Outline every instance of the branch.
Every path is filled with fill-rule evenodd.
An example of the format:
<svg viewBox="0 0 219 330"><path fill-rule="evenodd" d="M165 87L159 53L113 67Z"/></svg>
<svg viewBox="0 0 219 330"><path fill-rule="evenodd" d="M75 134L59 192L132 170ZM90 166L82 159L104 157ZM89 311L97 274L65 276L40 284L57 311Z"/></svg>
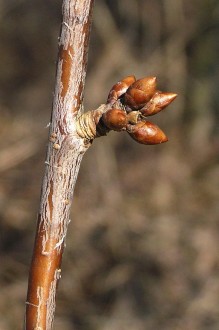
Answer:
<svg viewBox="0 0 219 330"><path fill-rule="evenodd" d="M106 135L110 130L127 132L134 140L142 144L159 144L167 141L167 137L159 127L147 120L146 116L153 116L162 110L175 99L176 94L170 93L164 93L157 90L156 77L148 77L137 80L134 76L129 76L116 83L110 91L106 102L95 110L82 113L82 107L84 84L87 62L88 42L89 40L93 0L63 0L63 18L60 37L55 90L45 173L42 188L40 206L33 256L30 270L26 306L26 316L25 329L30 330L52 330L55 308L55 302L57 283L61 276L61 262L69 220L70 209L75 185L82 157L95 138Z"/></svg>
<svg viewBox="0 0 219 330"><path fill-rule="evenodd" d="M61 275L61 262L69 219L70 208L75 184L82 157L89 145L85 145L83 139L76 133L76 118L81 111L85 77L86 73L88 46L93 4L94 0L63 0L63 15L59 45L56 79L56 83L50 129L50 133L45 172L41 194L41 198L35 242L29 278L26 308L25 329L52 329L55 307L55 299L57 283Z"/></svg>

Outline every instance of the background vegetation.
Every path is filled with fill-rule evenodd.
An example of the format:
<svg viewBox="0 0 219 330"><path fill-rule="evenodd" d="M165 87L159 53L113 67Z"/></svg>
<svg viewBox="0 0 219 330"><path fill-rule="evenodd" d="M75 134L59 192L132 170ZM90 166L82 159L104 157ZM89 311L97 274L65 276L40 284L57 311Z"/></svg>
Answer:
<svg viewBox="0 0 219 330"><path fill-rule="evenodd" d="M55 329L96 330L179 330L183 329L204 330L219 330L219 256L218 252L219 230L219 166L218 162L219 82L218 42L219 24L219 4L217 0L119 0L97 0L94 15L85 98L86 109L91 109L104 101L111 86L125 75L134 74L138 77L157 75L160 89L179 93L178 97L171 107L156 117L155 121L164 129L170 140L167 144L159 146L139 146L125 134L110 133L109 137L96 140L84 159L77 184L63 265L62 280L59 286ZM34 235L48 131L47 126L50 116L61 11L61 1L43 0L0 0L0 47L1 51L0 72L0 246L1 271L0 330L18 329L22 327L28 272Z"/></svg>

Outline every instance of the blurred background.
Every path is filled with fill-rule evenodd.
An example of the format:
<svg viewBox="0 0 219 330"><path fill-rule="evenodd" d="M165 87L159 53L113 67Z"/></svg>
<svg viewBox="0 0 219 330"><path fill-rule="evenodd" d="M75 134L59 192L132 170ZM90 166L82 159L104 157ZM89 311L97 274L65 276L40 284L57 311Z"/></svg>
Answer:
<svg viewBox="0 0 219 330"><path fill-rule="evenodd" d="M76 188L63 263L62 279L59 285L55 329L70 330L179 330L183 329L200 330L219 330L219 188L219 139L219 95L218 91L219 77L219 4L218 0L97 0L94 13L85 96L85 109L92 109L105 101L109 90L113 84L126 75L134 74L139 78L150 75L157 76L159 90L178 93L178 97L171 106L153 119L168 135L169 143L156 146L145 146L135 143L127 134L111 132L107 137L95 141L83 160ZM57 47L61 16L61 1L43 0L0 0L0 58L0 266L0 285L1 289L0 310L0 330L22 329L29 266L31 257L48 134L47 126L50 116L54 84Z"/></svg>

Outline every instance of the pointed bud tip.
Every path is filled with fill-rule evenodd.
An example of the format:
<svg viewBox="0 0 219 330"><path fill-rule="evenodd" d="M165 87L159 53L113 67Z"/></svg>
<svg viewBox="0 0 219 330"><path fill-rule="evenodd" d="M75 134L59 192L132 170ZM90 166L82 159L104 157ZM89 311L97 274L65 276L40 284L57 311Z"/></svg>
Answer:
<svg viewBox="0 0 219 330"><path fill-rule="evenodd" d="M154 137L156 137L154 141L154 144L159 144L164 143L168 141L168 138L164 132L157 126L158 130L157 135Z"/></svg>
<svg viewBox="0 0 219 330"><path fill-rule="evenodd" d="M165 108L171 103L173 102L173 101L177 96L177 94L173 93L165 93L158 91L153 95L153 96L149 102L141 109L140 108L141 113L145 116L151 116L156 114Z"/></svg>
<svg viewBox="0 0 219 330"><path fill-rule="evenodd" d="M167 96L166 97L169 101L170 102L171 102L176 98L178 94L174 93L170 93L172 92L168 93L163 93Z"/></svg>
<svg viewBox="0 0 219 330"><path fill-rule="evenodd" d="M155 76L148 76L150 77L145 77L137 80L136 83L138 82L144 85L146 84L147 85L156 85L157 79Z"/></svg>
<svg viewBox="0 0 219 330"><path fill-rule="evenodd" d="M178 95L177 93L169 93L173 95L171 96L175 99Z"/></svg>
<svg viewBox="0 0 219 330"><path fill-rule="evenodd" d="M121 81L125 83L129 86L136 81L136 79L134 75L132 75L124 77Z"/></svg>
<svg viewBox="0 0 219 330"><path fill-rule="evenodd" d="M146 77L138 79L141 80L145 80L149 81L154 82L158 79L157 78L156 76L148 76Z"/></svg>
<svg viewBox="0 0 219 330"><path fill-rule="evenodd" d="M159 143L164 143L169 141L168 137L164 134L163 140Z"/></svg>
<svg viewBox="0 0 219 330"><path fill-rule="evenodd" d="M153 81L154 83L157 81L157 77L153 76L151 77L149 77L152 83Z"/></svg>
<svg viewBox="0 0 219 330"><path fill-rule="evenodd" d="M162 109L163 109L169 105L171 103L172 103L177 96L177 94L175 93L165 93L159 92L161 93L157 94L157 98L156 100L156 95L155 93L154 102L155 106L160 107ZM153 100L152 101L153 103Z"/></svg>

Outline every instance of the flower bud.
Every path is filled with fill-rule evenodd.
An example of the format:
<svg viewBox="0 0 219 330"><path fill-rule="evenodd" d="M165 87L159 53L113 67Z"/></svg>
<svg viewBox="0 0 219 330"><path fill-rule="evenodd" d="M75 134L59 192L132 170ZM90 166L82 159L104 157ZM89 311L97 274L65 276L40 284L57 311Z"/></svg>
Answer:
<svg viewBox="0 0 219 330"><path fill-rule="evenodd" d="M166 107L176 98L177 94L173 93L165 93L158 91L153 95L153 96L151 99L140 111L143 115L148 116L155 115Z"/></svg>
<svg viewBox="0 0 219 330"><path fill-rule="evenodd" d="M129 75L131 76L128 76L122 79L121 82L127 85L128 87L133 84L136 80L135 76L133 75Z"/></svg>
<svg viewBox="0 0 219 330"><path fill-rule="evenodd" d="M126 112L120 109L110 109L103 114L102 119L105 125L110 129L116 131L120 131L124 129L125 129L126 126L128 121L127 122L127 117Z"/></svg>
<svg viewBox="0 0 219 330"><path fill-rule="evenodd" d="M148 121L141 121L134 125L129 125L127 126L127 130L129 134L133 139L139 143L148 145L159 144L168 141L168 139L162 130L156 125Z"/></svg>
<svg viewBox="0 0 219 330"><path fill-rule="evenodd" d="M117 101L119 97L120 97L124 94L131 84L133 84L136 80L135 76L127 76L120 81L115 84L111 89L108 96L107 103L113 104L114 103Z"/></svg>
<svg viewBox="0 0 219 330"><path fill-rule="evenodd" d="M125 104L135 110L138 110L144 107L145 103L147 103L155 93L156 91L156 77L147 77L138 80L133 83L128 89L125 94Z"/></svg>

